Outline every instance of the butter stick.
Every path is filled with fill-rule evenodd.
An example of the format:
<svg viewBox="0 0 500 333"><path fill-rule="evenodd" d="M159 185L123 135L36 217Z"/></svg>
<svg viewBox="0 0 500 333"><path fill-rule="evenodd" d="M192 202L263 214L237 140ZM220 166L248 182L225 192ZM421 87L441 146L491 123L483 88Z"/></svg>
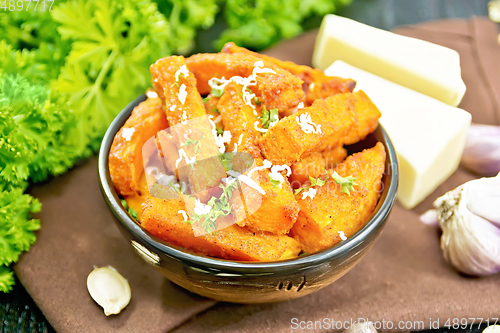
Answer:
<svg viewBox="0 0 500 333"><path fill-rule="evenodd" d="M357 82L357 89L362 89L371 99L381 112L382 116L379 121L383 125L393 142L397 153L400 166L400 183L397 198L402 205L409 209L413 208L430 194L457 169L464 147L467 131L471 122L471 115L464 110L450 106L435 99L389 81L340 61L336 61L325 71L327 75L336 75L342 77L353 77Z"/></svg>
<svg viewBox="0 0 500 333"><path fill-rule="evenodd" d="M341 60L391 81L432 97L452 106L458 106L466 90L461 75L459 55L456 51L428 42L413 38L403 36L379 29L374 28L349 19L333 15L327 15L323 20L316 42L313 57L313 65L324 70L336 60Z"/></svg>

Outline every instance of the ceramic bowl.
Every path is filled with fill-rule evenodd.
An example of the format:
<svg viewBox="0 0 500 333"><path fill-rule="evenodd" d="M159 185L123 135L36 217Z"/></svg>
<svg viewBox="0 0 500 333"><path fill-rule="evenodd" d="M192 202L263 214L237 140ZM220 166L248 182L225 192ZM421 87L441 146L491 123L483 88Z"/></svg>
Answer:
<svg viewBox="0 0 500 333"><path fill-rule="evenodd" d="M387 152L386 172L383 179L383 191L377 206L366 225L352 237L336 245L316 253L278 262L242 262L218 259L191 253L178 247L173 246L151 235L134 220L123 207L111 180L108 167L108 154L114 137L131 113L134 107L147 98L143 94L133 101L120 112L109 127L101 145L98 165L100 185L105 199L122 233L139 255L172 282L194 293L220 301L239 303L261 303L283 301L300 297L316 291L334 282L353 268L370 249L380 234L391 211L395 200L398 183L398 163L394 147L388 135L380 125L366 140L348 148L350 153L373 146L376 141L383 142Z"/></svg>

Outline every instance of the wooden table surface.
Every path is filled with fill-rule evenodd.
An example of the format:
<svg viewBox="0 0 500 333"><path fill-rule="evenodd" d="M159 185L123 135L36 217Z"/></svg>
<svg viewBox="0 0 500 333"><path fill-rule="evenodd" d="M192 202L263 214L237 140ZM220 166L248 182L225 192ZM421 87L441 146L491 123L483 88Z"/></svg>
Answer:
<svg viewBox="0 0 500 333"><path fill-rule="evenodd" d="M468 18L472 16L487 16L487 6L488 0L354 0L350 6L342 9L339 14L379 28L389 30L397 26L444 18ZM0 332L55 332L18 280L12 293L6 294L0 293ZM318 28L321 19L313 19L306 23L309 28ZM481 332L483 328L475 326L465 332ZM444 329L430 332L463 332L463 330L451 330ZM198 47L198 50L203 50L203 47Z"/></svg>

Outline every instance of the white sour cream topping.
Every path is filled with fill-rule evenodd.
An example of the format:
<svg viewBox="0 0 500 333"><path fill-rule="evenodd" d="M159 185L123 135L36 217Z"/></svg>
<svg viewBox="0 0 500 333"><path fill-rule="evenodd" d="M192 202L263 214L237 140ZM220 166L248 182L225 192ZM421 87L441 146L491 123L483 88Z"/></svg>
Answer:
<svg viewBox="0 0 500 333"><path fill-rule="evenodd" d="M187 221L188 220L186 212L183 210L179 210L178 213L179 213L183 216L184 220L185 221Z"/></svg>
<svg viewBox="0 0 500 333"><path fill-rule="evenodd" d="M196 199L194 210L194 212L198 215L202 215L207 214L211 211L212 207L208 205L201 203L199 199Z"/></svg>
<svg viewBox="0 0 500 333"><path fill-rule="evenodd" d="M346 237L344 232L342 231L340 231L338 232L342 241L348 240L347 239L347 237Z"/></svg>
<svg viewBox="0 0 500 333"><path fill-rule="evenodd" d="M253 180L249 177L245 175L243 175L237 172L230 170L226 172L228 173L227 174L238 179L239 181L244 183L253 188L263 195L265 195L266 192L261 188L259 184L258 184Z"/></svg>
<svg viewBox="0 0 500 333"><path fill-rule="evenodd" d="M313 188L311 188L307 191L303 192L302 197L303 200L307 198L308 197L312 199L313 199L317 192L317 190Z"/></svg>
<svg viewBox="0 0 500 333"><path fill-rule="evenodd" d="M176 107L176 105L174 104L170 106L170 110L171 112L175 111Z"/></svg>
<svg viewBox="0 0 500 333"><path fill-rule="evenodd" d="M183 74L186 78L189 74L189 72L186 66L187 65L182 65L179 69L175 74L175 78L176 82L179 82L180 78L180 75Z"/></svg>
<svg viewBox="0 0 500 333"><path fill-rule="evenodd" d="M310 115L307 111L306 113L302 114L297 117L296 118L297 123L300 125L302 130L307 134L314 133L314 134L318 133L322 133L321 130L321 125L316 125L318 124L313 123Z"/></svg>
<svg viewBox="0 0 500 333"><path fill-rule="evenodd" d="M122 132L122 136L126 141L130 141L134 132L135 132L135 128L123 128Z"/></svg>
<svg viewBox="0 0 500 333"><path fill-rule="evenodd" d="M186 85L184 84L182 84L179 90L178 98L182 105L184 105L187 96Z"/></svg>

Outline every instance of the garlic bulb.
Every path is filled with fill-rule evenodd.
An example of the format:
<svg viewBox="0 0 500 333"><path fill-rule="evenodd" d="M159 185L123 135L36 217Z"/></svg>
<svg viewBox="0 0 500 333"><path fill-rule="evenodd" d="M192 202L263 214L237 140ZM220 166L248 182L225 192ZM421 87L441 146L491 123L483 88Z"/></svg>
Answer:
<svg viewBox="0 0 500 333"><path fill-rule="evenodd" d="M91 296L104 310L105 315L118 314L121 310L127 306L131 298L131 291L128 282L116 269L111 266L98 268L94 266L94 270L89 275L87 279L87 287Z"/></svg>
<svg viewBox="0 0 500 333"><path fill-rule="evenodd" d="M500 174L493 178L484 178L468 182L437 199L434 203L436 209L438 221L443 233L441 237L441 248L445 259L453 265L457 270L470 275L484 276L500 272Z"/></svg>
<svg viewBox="0 0 500 333"><path fill-rule="evenodd" d="M462 163L466 168L475 173L484 176L493 176L500 172L500 126L472 124L468 132L465 146L462 158Z"/></svg>

